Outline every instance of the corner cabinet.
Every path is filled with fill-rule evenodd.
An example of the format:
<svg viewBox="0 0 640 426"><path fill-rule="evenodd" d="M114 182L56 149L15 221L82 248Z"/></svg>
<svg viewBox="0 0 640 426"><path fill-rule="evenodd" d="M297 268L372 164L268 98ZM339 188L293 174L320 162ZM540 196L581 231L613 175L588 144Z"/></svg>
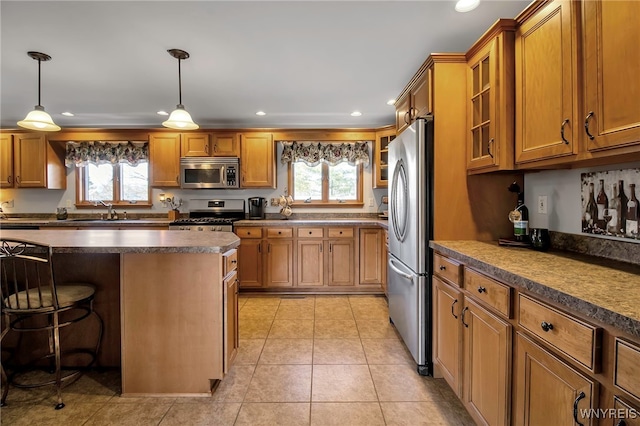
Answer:
<svg viewBox="0 0 640 426"><path fill-rule="evenodd" d="M471 172L490 172L500 170L513 170L514 164L514 53L514 44L516 21L509 19L500 19L476 42L466 54L468 68L467 75L467 91L468 95L467 120L468 133L467 152L467 170Z"/></svg>
<svg viewBox="0 0 640 426"><path fill-rule="evenodd" d="M610 1L582 1L584 44L583 49L584 61L585 107L583 112L585 148L591 152L640 144L640 80L638 73L640 66L640 27L637 22L640 17L640 1Z"/></svg>
<svg viewBox="0 0 640 426"><path fill-rule="evenodd" d="M158 133L149 135L150 169L151 174L150 179L150 186L155 187L180 187L180 166L181 144L181 138L179 133Z"/></svg>
<svg viewBox="0 0 640 426"><path fill-rule="evenodd" d="M374 174L373 181L373 188L388 188L388 144L396 138L396 128L387 128L376 132L376 138L373 173Z"/></svg>
<svg viewBox="0 0 640 426"><path fill-rule="evenodd" d="M516 62L515 119L516 130L515 143L515 162L526 169L528 163L543 160L554 160L550 164L572 161L572 156L578 152L581 123L577 121L578 99L578 74L577 67L578 43L576 25L576 16L579 3L568 0L555 0L548 3L523 22L516 32L515 47Z"/></svg>
<svg viewBox="0 0 640 426"><path fill-rule="evenodd" d="M276 188L276 173L275 150L272 133L244 133L240 135L240 148L241 150L240 163L241 170L240 183L241 188Z"/></svg>

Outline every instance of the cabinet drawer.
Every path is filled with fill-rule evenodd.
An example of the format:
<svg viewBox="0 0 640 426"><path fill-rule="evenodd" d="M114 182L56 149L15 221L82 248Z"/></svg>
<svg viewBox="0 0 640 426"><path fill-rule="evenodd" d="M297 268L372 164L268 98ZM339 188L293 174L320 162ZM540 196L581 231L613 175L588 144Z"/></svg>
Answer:
<svg viewBox="0 0 640 426"><path fill-rule="evenodd" d="M331 238L351 238L354 236L354 232L353 228L328 228L328 237Z"/></svg>
<svg viewBox="0 0 640 426"><path fill-rule="evenodd" d="M292 238L293 236L293 229L291 228L267 228L267 237L270 238Z"/></svg>
<svg viewBox="0 0 640 426"><path fill-rule="evenodd" d="M436 253L433 259L433 265L434 273L460 286L460 281L459 281L461 269L461 265L458 263L441 255Z"/></svg>
<svg viewBox="0 0 640 426"><path fill-rule="evenodd" d="M234 233L240 238L262 238L262 228L258 227L239 227L234 229Z"/></svg>
<svg viewBox="0 0 640 426"><path fill-rule="evenodd" d="M323 236L323 228L298 228L297 234L298 238L322 238Z"/></svg>
<svg viewBox="0 0 640 426"><path fill-rule="evenodd" d="M230 250L223 254L223 276L226 277L229 273L237 268L237 249L232 249L234 250Z"/></svg>
<svg viewBox="0 0 640 426"><path fill-rule="evenodd" d="M636 399L640 400L640 347L616 337L615 347L614 384L635 397Z"/></svg>
<svg viewBox="0 0 640 426"><path fill-rule="evenodd" d="M474 298L480 300L506 317L511 318L512 311L511 306L511 298L512 288L487 277L471 269L465 268L464 273L464 288L472 294Z"/></svg>
<svg viewBox="0 0 640 426"><path fill-rule="evenodd" d="M616 411L616 416L621 419L624 419L624 423L616 421L612 424L623 426L621 425L630 426L640 426L640 408L635 407L627 403L617 396L614 396L614 405L613 407Z"/></svg>
<svg viewBox="0 0 640 426"><path fill-rule="evenodd" d="M532 299L520 293L518 312L519 324L528 331L556 348L593 372L598 372L599 368L602 329L578 320L543 303Z"/></svg>

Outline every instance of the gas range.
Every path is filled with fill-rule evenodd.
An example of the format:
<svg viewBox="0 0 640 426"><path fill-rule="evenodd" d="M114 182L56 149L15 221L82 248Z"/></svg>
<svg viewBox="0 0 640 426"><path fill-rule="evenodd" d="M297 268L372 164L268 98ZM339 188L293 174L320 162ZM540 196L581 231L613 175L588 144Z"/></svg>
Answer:
<svg viewBox="0 0 640 426"><path fill-rule="evenodd" d="M245 215L244 208L244 200L229 200L219 199L215 200L191 199L188 205L194 208L189 211L189 217L171 222L169 225L169 230L202 231L210 231L231 232L233 229L233 222L239 220L244 219Z"/></svg>

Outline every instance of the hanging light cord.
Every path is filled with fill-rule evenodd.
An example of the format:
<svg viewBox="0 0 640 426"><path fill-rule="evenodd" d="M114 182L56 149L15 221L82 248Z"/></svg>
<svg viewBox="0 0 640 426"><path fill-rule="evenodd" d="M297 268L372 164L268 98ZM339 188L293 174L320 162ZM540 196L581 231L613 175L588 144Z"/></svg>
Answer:
<svg viewBox="0 0 640 426"><path fill-rule="evenodd" d="M181 60L182 59L178 58L178 65L179 83L179 105L182 105L181 96Z"/></svg>
<svg viewBox="0 0 640 426"><path fill-rule="evenodd" d="M38 106L41 106L41 60L40 58L36 59L38 60Z"/></svg>

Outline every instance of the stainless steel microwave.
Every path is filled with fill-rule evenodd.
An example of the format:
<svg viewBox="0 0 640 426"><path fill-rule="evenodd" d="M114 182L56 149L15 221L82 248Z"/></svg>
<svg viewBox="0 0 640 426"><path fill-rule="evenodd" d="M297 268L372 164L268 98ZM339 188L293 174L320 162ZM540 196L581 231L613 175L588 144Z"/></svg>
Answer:
<svg viewBox="0 0 640 426"><path fill-rule="evenodd" d="M181 188L188 189L235 189L239 188L239 159L236 157L184 157L180 159L180 175Z"/></svg>

